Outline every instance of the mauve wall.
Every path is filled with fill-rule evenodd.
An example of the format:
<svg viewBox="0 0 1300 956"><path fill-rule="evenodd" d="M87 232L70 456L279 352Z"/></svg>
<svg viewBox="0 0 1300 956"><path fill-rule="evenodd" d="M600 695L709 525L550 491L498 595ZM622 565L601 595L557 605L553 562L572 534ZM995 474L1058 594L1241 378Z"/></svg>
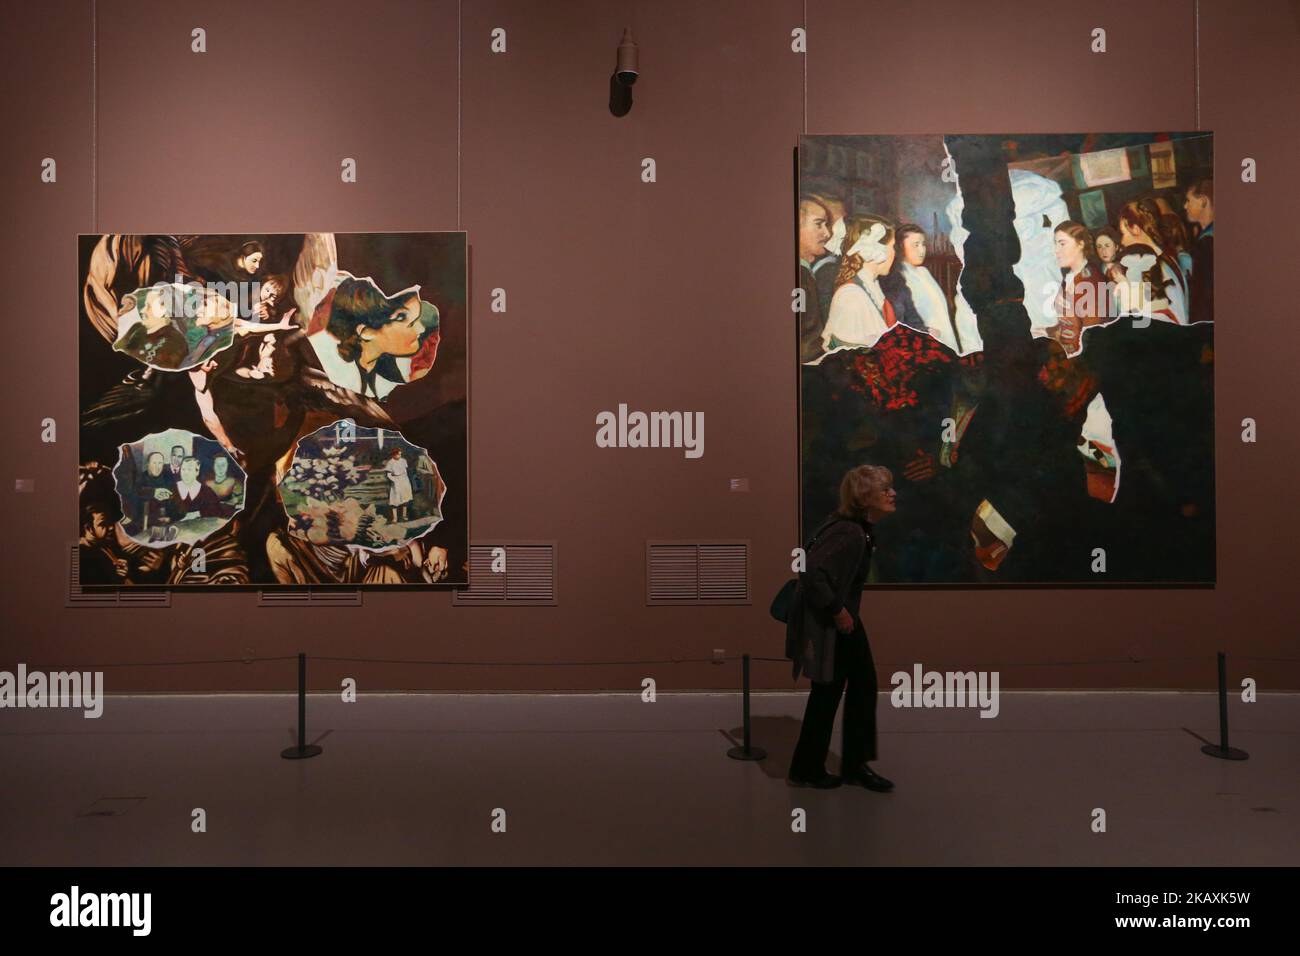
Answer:
<svg viewBox="0 0 1300 956"><path fill-rule="evenodd" d="M796 395L792 315L792 150L799 134L1196 129L1193 0L1061 4L808 0L809 55L790 52L790 31L806 19L803 2L464 2L459 112L456 2L287 3L138 1L98 4L96 163L92 163L91 3L54 0L7 9L3 44L5 147L0 153L7 228L0 286L10 345L0 353L4 456L3 667L294 654L473 660L603 660L781 654L782 633L765 613L796 540ZM177 593L169 610L65 610L67 544L75 538L77 233L90 232L382 231L460 228L471 242L473 538L558 541L558 607L452 609L449 593L367 593L362 609L261 609L255 593ZM1297 245L1296 3L1200 4L1200 127L1217 133L1219 587L1202 591L882 591L865 604L878 662L992 667L1019 662L1201 657L1202 661L1003 669L1003 687L1196 687L1213 681L1212 654L1296 656L1296 360L1300 347L1291 264ZM364 688L631 688L649 674L664 688L735 686L736 669L699 665L480 668L316 663L311 684L324 689L349 674ZM754 602L750 607L646 608L644 546L647 538L749 538ZM616 406L704 411L706 455L694 461L673 450L598 450L593 417ZM290 664L114 669L109 690L265 690L291 687ZM634 24L643 70L629 117L609 116L606 85L623 25ZM1300 686L1296 665L1236 662L1268 688ZM784 666L758 665L760 686L789 687ZM1108 54L1088 52L1093 27L1108 29ZM1239 441L1242 417L1259 420L1259 443ZM1259 183L1239 182L1243 156L1259 161ZM340 183L341 158L357 158L359 182ZM189 53L189 31L206 28L208 53ZM508 30L508 53L489 52L491 28ZM487 310L492 288L508 290L507 314ZM40 161L57 158L58 183L39 182ZM59 442L39 441L44 416L58 420ZM658 183L640 182L641 158L657 160ZM749 493L729 492L731 477L748 477Z"/></svg>

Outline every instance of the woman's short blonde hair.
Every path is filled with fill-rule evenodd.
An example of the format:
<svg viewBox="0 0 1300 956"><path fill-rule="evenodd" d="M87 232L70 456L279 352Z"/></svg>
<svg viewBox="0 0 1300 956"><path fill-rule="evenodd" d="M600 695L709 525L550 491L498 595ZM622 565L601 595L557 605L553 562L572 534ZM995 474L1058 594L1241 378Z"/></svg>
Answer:
<svg viewBox="0 0 1300 956"><path fill-rule="evenodd" d="M892 483L893 479L892 472L883 466L864 464L851 469L844 476L840 485L838 514L844 517L858 519L865 517L867 512L866 502L874 492Z"/></svg>

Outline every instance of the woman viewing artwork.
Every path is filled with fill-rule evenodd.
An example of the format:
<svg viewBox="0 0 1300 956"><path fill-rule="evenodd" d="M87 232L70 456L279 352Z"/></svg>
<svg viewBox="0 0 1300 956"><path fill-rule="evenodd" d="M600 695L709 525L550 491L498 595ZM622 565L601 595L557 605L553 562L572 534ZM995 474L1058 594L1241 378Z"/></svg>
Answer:
<svg viewBox="0 0 1300 956"><path fill-rule="evenodd" d="M872 564L874 524L896 511L893 478L888 469L873 465L859 465L845 474L839 486L840 505L815 534L807 549L807 567L802 576L787 620L786 657L793 660L795 677L804 672L812 682L801 731L787 778L791 786L827 789L850 783L878 792L890 791L894 785L868 765L877 758L876 708L877 686L874 661L860 612L861 595ZM830 774L825 768L837 708L846 690L840 775Z"/></svg>

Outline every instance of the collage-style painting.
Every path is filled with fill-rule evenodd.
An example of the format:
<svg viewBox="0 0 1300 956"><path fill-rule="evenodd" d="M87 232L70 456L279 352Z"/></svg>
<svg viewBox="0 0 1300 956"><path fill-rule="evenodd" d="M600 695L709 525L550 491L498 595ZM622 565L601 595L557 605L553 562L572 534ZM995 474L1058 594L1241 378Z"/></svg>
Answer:
<svg viewBox="0 0 1300 956"><path fill-rule="evenodd" d="M80 356L79 576L84 587L466 585L468 578L468 357L465 233L371 234L96 235L79 237Z"/></svg>
<svg viewBox="0 0 1300 956"><path fill-rule="evenodd" d="M876 525L871 584L968 586L1049 584L1207 586L1215 582L1213 187L1213 134L1197 133L808 136L800 138L797 237L803 309L799 317L801 523L805 537L837 507L840 478L858 464L884 465L893 475L898 511Z"/></svg>

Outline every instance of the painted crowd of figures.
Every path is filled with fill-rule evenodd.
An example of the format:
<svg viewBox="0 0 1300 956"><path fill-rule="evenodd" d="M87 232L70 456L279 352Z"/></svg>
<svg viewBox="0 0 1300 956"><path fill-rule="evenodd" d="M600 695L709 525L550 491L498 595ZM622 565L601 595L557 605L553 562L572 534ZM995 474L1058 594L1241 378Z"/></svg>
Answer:
<svg viewBox="0 0 1300 956"><path fill-rule="evenodd" d="M897 323L928 334L958 355L980 350L978 325L969 308L950 307L948 296L926 267L927 237L920 225L893 223L870 214L845 219L843 202L813 193L801 197L799 211L800 287L805 296L800 328L800 359L808 364L842 348L870 348ZM1055 225L1052 245L1063 277L1053 301L1058 324L1049 331L1070 357L1081 352L1084 329L1135 314L1180 325L1213 320L1213 181L1205 179L1187 187L1183 219L1163 197L1152 196L1124 204L1115 223L1093 230L1069 219Z"/></svg>
<svg viewBox="0 0 1300 956"><path fill-rule="evenodd" d="M1155 189L1138 162L1110 187L1081 197L1071 190L1069 159L1097 140L1084 137L969 137L809 137L801 163L806 185L798 200L799 311L797 340L801 375L801 521L813 528L834 505L835 484L847 469L867 461L896 473L910 522L889 529L876 572L879 583L1202 582L1214 580L1213 401L1213 270L1214 202L1207 140L1178 139L1186 180ZM821 160L832 151L857 151L879 178L876 185L850 179ZM933 229L866 209L910 208L935 221ZM1109 139L1137 155L1147 149L1136 134ZM940 180L939 164L955 161L961 187ZM1069 213L1073 203L1097 224L1090 229ZM1104 578L1092 560L1102 552L1110 562ZM1030 159L1013 161L1005 150L1020 145ZM1096 216L1113 201L1111 221Z"/></svg>

